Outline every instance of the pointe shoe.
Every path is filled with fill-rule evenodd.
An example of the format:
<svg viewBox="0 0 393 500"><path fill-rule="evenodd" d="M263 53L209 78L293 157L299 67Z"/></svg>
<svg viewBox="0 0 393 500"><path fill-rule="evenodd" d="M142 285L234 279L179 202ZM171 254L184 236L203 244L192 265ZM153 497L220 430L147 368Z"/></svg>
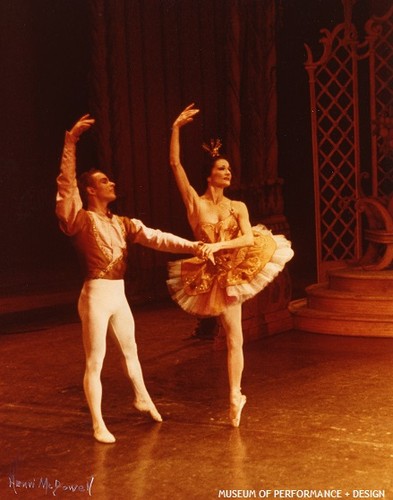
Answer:
<svg viewBox="0 0 393 500"><path fill-rule="evenodd" d="M135 401L134 403L134 407L140 412L149 414L152 419L157 422L162 422L163 420L161 416L157 410L153 402L148 403L144 401Z"/></svg>
<svg viewBox="0 0 393 500"><path fill-rule="evenodd" d="M104 428L99 428L95 430L94 431L94 438L101 443L110 444L114 443L116 440L113 434L108 431L108 429Z"/></svg>
<svg viewBox="0 0 393 500"><path fill-rule="evenodd" d="M244 395L240 395L240 397L238 401L238 403L231 403L229 416L231 425L234 427L239 427L241 418L241 414L244 406L246 403L246 396Z"/></svg>

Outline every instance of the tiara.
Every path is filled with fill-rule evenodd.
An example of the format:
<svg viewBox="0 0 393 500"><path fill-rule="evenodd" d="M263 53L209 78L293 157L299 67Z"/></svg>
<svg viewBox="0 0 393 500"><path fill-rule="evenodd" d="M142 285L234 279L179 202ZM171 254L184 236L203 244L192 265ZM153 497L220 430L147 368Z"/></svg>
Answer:
<svg viewBox="0 0 393 500"><path fill-rule="evenodd" d="M210 147L208 144L204 143L202 144L202 148L207 152L208 152L211 157L214 158L218 157L220 155L219 151L220 147L221 149L222 143L220 139L211 139L210 142Z"/></svg>

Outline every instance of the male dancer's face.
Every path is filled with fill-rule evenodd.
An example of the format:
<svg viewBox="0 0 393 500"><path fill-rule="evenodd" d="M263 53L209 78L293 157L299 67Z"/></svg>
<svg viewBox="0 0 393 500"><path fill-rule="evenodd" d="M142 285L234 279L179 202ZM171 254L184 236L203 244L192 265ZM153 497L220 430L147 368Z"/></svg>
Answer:
<svg viewBox="0 0 393 500"><path fill-rule="evenodd" d="M103 172L97 172L92 175L91 179L93 184L91 187L94 191L94 195L101 201L109 203L116 199L115 187L115 183L108 178Z"/></svg>

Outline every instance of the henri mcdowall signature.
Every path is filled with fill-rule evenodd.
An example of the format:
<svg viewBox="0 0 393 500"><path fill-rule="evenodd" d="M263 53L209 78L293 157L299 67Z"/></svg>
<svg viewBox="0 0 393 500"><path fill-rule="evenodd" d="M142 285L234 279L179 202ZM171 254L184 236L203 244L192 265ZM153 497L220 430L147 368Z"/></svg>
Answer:
<svg viewBox="0 0 393 500"><path fill-rule="evenodd" d="M73 483L63 482L58 479L51 480L47 477L41 477L37 479L35 478L27 480L21 480L16 478L14 474L8 476L9 482L9 486L17 495L19 491L24 490L41 489L45 491L45 494L50 494L54 496L58 495L61 492L86 493L90 496L92 496L92 488L94 480L94 476L89 477L84 483Z"/></svg>

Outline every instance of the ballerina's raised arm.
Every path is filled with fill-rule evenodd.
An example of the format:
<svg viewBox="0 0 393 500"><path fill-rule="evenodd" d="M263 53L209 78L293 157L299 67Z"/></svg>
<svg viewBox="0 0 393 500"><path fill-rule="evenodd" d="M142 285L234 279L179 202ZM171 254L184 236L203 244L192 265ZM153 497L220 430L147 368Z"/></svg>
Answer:
<svg viewBox="0 0 393 500"><path fill-rule="evenodd" d="M176 182L186 208L189 221L192 228L194 231L197 219L199 196L190 183L180 158L180 128L193 121L193 117L199 112L199 109L194 108L194 103L192 103L183 110L175 120L173 123L170 145L170 164L175 177Z"/></svg>

